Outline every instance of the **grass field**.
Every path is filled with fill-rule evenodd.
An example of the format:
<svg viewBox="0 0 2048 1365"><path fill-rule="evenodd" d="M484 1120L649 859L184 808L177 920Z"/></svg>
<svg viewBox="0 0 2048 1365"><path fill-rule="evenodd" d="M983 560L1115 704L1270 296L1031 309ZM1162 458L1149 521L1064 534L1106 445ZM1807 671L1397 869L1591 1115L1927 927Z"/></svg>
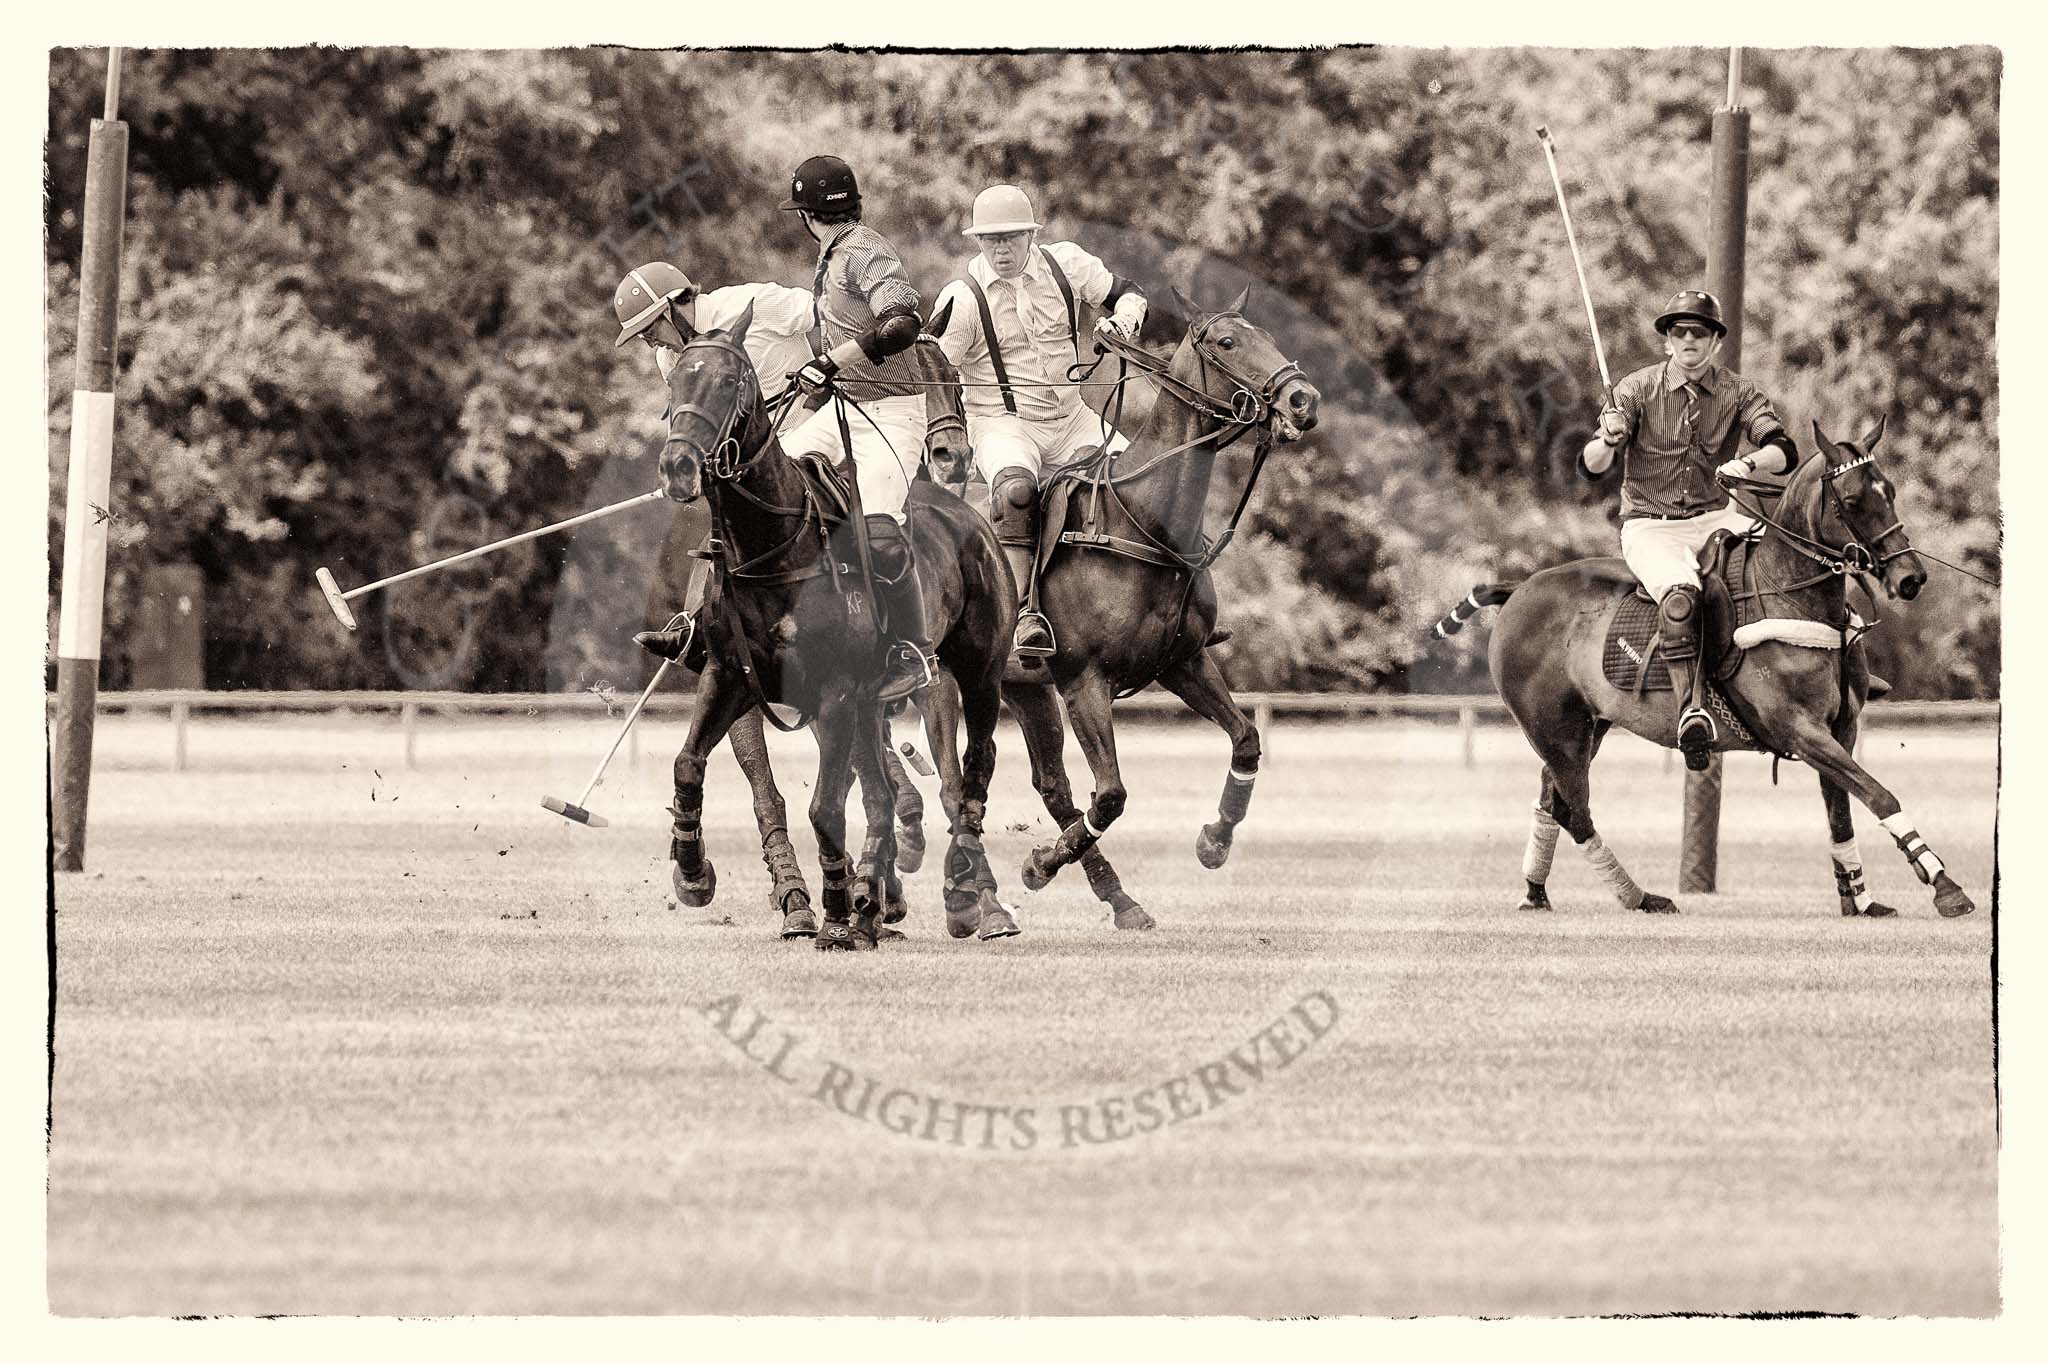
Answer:
<svg viewBox="0 0 2048 1365"><path fill-rule="evenodd" d="M1988 730L1874 732L1863 749L1981 908L1942 922L1884 833L1859 816L1874 891L1902 911L1891 923L1836 915L1822 810L1809 770L1730 760L1719 896L1682 896L1680 917L1623 914L1566 840L1551 884L1556 914L1515 912L1534 761L1513 731L1482 731L1470 770L1450 729L1280 724L1232 864L1209 874L1191 856L1227 766L1222 737L1199 727L1126 728L1120 744L1133 805L1104 845L1161 928L1145 936L1113 932L1076 871L1027 896L1015 868L1051 832L1029 792L1018 733L1006 723L988 846L1026 933L998 944L950 942L937 927L939 841L913 888L912 939L856 958L773 942L741 779L721 754L706 815L723 885L710 910L676 909L667 888L665 761L620 770L591 800L613 828L575 828L537 805L578 791L611 732L603 721L430 726L411 771L384 721L199 724L189 772L170 773L162 720L102 720L88 869L57 882L58 1012L48 1231L50 1305L59 1314L867 1313L1557 1314L1773 1310L1986 1315L2000 1307L1990 968L1996 737ZM1595 820L1644 886L1675 894L1680 773L1624 738L1595 767ZM803 850L812 746L800 735L774 745ZM671 753L681 730L661 725L643 751Z"/></svg>

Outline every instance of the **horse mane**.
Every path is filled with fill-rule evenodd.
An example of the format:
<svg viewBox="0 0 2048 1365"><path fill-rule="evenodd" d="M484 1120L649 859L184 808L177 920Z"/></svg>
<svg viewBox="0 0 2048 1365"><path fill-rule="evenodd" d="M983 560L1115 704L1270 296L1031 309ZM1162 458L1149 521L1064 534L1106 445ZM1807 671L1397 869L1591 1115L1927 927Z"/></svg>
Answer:
<svg viewBox="0 0 2048 1365"><path fill-rule="evenodd" d="M1799 528L1808 536L1817 538L1821 513L1821 484L1830 460L1825 450L1816 450L1813 457L1802 461L1784 485L1781 507L1795 510L1802 524Z"/></svg>

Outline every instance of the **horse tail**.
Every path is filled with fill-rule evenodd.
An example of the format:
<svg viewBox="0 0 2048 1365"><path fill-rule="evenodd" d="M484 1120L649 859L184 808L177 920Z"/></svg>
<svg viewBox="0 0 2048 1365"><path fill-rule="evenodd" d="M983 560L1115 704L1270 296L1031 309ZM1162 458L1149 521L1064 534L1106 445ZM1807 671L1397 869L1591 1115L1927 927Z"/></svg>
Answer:
<svg viewBox="0 0 2048 1365"><path fill-rule="evenodd" d="M1436 639L1446 639L1458 633L1467 621L1485 607L1496 606L1507 601L1517 585L1495 584L1481 584L1476 586L1452 610L1431 628L1430 637Z"/></svg>

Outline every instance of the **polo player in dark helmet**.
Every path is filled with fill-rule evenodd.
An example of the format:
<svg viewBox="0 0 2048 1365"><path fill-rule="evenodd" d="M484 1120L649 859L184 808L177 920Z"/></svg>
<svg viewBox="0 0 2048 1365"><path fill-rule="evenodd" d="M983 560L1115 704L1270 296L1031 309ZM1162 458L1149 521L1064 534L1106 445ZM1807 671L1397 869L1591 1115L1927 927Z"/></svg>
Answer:
<svg viewBox="0 0 2048 1365"><path fill-rule="evenodd" d="M1616 384L1600 418L1600 432L1582 451L1579 464L1587 477L1599 477L1611 466L1617 449L1623 454L1621 551L1630 570L1661 605L1663 652L1686 698L1676 738L1690 770L1704 770L1719 734L1704 703L1706 670L1701 664L1698 552L1716 531L1748 532L1757 524L1733 505L1716 475L1790 474L1799 461L1797 446L1759 386L1714 361L1726 332L1719 301L1704 290L1682 290L1653 324L1664 341L1666 361L1633 372ZM1754 453L1737 454L1745 440Z"/></svg>
<svg viewBox="0 0 2048 1365"><path fill-rule="evenodd" d="M892 243L862 221L862 201L852 168L834 156L812 156L795 169L783 210L796 212L820 249L813 287L815 324L821 351L795 375L808 392L830 392L830 400L781 440L788 455L851 456L888 623L898 637L878 693L884 701L907 695L933 678L932 651L926 633L913 544L904 527L910 479L922 457L926 431L924 376L908 353L921 332L921 299Z"/></svg>

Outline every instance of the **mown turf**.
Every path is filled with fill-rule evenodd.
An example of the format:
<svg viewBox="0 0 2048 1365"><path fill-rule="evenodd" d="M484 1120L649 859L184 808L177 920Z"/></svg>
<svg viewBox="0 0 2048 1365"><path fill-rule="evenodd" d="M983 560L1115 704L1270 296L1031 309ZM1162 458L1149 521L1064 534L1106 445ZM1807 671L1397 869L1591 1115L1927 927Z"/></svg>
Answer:
<svg viewBox="0 0 2048 1365"><path fill-rule="evenodd" d="M988 844L1027 932L1001 944L952 943L937 926L938 820L906 941L855 959L773 941L738 773L719 759L708 825L723 884L709 911L674 908L666 879L665 764L622 769L590 801L614 827L576 828L538 808L542 793L573 798L610 736L604 724L430 726L411 771L386 725L218 723L194 731L192 773L170 774L162 722L104 723L87 872L58 881L59 1009L49 1203L50 1303L60 1314L861 1313L1579 1313L1812 1309L1877 1314L1991 1314L1999 1303L1990 975L1994 740L1990 733L1875 733L1864 752L1983 908L1943 922L1875 822L1861 821L1874 889L1903 912L1893 923L1838 917L1812 774L1745 756L1730 763L1720 896L1687 896L1675 918L1622 914L1568 843L1559 851L1551 916L1514 911L1534 762L1512 732L1483 732L1471 770L1448 730L1282 724L1231 865L1205 873L1190 847L1222 784L1226 746L1204 729L1127 729L1120 738L1133 805L1105 845L1162 927L1147 936L1113 932L1075 871L1026 896L1015 866L1050 830L1030 798L1017 732L1006 726ZM1619 741L1596 769L1596 819L1641 882L1675 894L1679 780L1648 748ZM802 849L812 747L801 736L775 745ZM680 731L661 726L644 750L670 752Z"/></svg>

